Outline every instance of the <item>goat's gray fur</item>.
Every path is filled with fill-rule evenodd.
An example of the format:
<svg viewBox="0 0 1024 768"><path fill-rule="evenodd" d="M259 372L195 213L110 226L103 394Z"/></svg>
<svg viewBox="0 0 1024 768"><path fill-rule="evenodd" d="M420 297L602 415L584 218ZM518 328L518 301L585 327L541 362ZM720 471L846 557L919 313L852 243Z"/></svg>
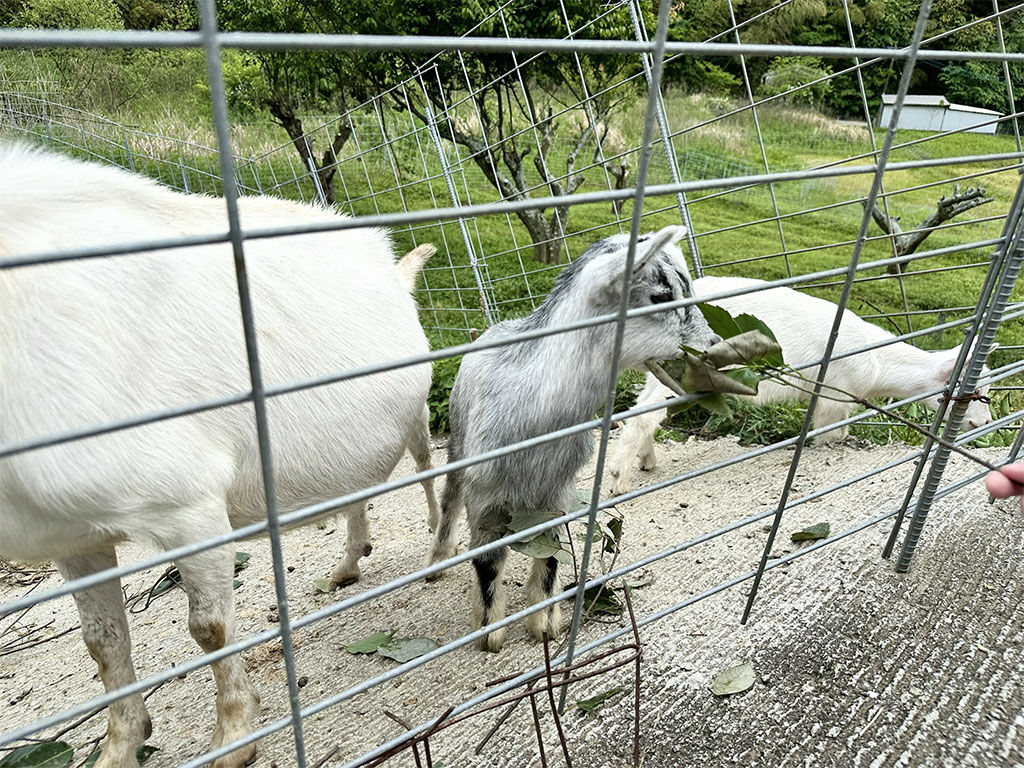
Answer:
<svg viewBox="0 0 1024 768"><path fill-rule="evenodd" d="M466 354L451 393L449 461L455 461L589 420L604 403L612 360L615 325L605 324ZM493 541L502 534L484 524L512 510L568 510L572 501L575 476L593 452L593 434L581 433L449 473L430 562L438 562L455 553L452 529L460 504L465 501L471 548ZM480 342L508 338L525 331L558 326L618 310L629 238L617 234L595 244L561 272L545 302L528 317L498 323L480 337ZM640 367L646 359L663 359L677 356L681 344L702 349L718 341L695 305L627 319L618 370ZM629 291L630 309L691 297L693 286L680 249L673 244L686 234L685 227L673 226L639 237ZM490 624L506 615L501 575L507 548L503 547L473 559L479 588L474 599L476 626ZM535 560L527 586L527 599L532 604L553 594L557 566L556 559ZM529 616L529 628L534 637L557 636L561 619L557 605ZM504 629L493 631L479 643L481 648L497 652L503 643Z"/></svg>

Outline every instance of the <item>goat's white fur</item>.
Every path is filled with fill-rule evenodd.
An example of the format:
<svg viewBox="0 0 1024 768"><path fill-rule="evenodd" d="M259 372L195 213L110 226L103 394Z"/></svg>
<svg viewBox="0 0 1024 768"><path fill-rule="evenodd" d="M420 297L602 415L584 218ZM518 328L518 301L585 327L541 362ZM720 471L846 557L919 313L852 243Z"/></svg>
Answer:
<svg viewBox="0 0 1024 768"><path fill-rule="evenodd" d="M927 352L904 342L899 342L831 361L825 383L858 396L906 398L946 386L960 348ZM753 314L771 328L781 346L785 360L792 367L822 359L837 307L834 303L789 288L779 287L708 302L735 314ZM638 455L640 468L648 471L656 466L654 431L667 412L660 409L626 420L608 465L612 492L615 496L629 490L631 464ZM832 354L838 355L893 338L892 334L846 310ZM737 277L705 277L694 280L695 295L704 296L764 285L764 281ZM847 418L858 405L854 403L833 401L821 397L818 401L812 424L816 430ZM809 394L777 382L762 381L752 402L760 404L793 400L809 400ZM650 373L636 406L649 405L675 396ZM988 405L981 401L970 401L964 420L970 428L990 422ZM830 442L846 438L846 425L820 435L816 440ZM799 371L812 382L817 378L817 365ZM923 398L922 403L934 409L938 404L938 396ZM844 396L824 389L824 395ZM987 385L977 392L986 395Z"/></svg>
<svg viewBox="0 0 1024 768"><path fill-rule="evenodd" d="M9 444L250 389L232 253L228 245L220 244L0 270L0 444ZM55 559L65 578L76 578L116 565L115 543L142 539L167 550L266 519L252 406L246 403L18 454L0 461L0 556L24 560ZM388 233L379 229L351 229L245 242L263 380L271 386L421 354L429 350L409 291L432 245L415 250L396 268ZM429 467L426 397L432 371L427 363L270 398L267 403L278 508L282 513L385 481L408 446L421 469ZM222 199L180 194L123 171L17 147L0 148L0 257L226 231L225 203ZM190 605L189 630L205 652L233 642L232 546L224 546L177 561ZM85 641L108 691L135 681L119 579L76 594ZM259 701L237 655L211 664L218 688L214 748L251 732ZM107 739L97 768L136 765L135 752L149 733L149 720L140 694L111 704ZM342 217L312 206L263 197L238 200L245 228L337 221ZM348 508L349 540L332 580L341 585L359 578L358 559L371 550L363 504ZM216 761L218 768L240 766L253 756L251 744ZM432 521L438 517L431 487L426 484Z"/></svg>

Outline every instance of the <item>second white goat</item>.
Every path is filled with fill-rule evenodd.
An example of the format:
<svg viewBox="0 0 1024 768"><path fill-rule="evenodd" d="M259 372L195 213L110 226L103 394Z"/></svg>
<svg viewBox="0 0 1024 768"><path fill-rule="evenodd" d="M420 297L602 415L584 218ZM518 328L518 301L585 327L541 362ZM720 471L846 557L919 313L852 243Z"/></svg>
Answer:
<svg viewBox="0 0 1024 768"><path fill-rule="evenodd" d="M945 387L951 375L960 347L927 352L904 342L894 343L831 361L824 383L862 398L879 397L908 398ZM797 369L804 363L822 360L837 308L835 303L784 287L779 287L708 302L735 314L752 314L773 330L788 365ZM631 466L636 455L643 471L655 468L654 431L667 412L659 409L627 420L608 464L612 493L617 495L629 490ZM893 334L845 310L832 356L837 356L893 338ZM764 281L738 277L702 277L693 282L698 297L765 285ZM812 420L815 430L848 418L857 405L820 397ZM777 382L763 381L753 402L759 404L796 400L809 400L809 393ZM649 373L646 385L638 397L637 406L652 404L675 395ZM970 401L963 421L970 429L987 423L992 419L983 398ZM819 442L831 442L845 438L849 429L844 425L816 437ZM819 371L817 365L799 370L811 383L798 383L804 389L812 389ZM938 406L938 395L930 395L921 401L933 409ZM824 389L823 395L845 398L840 392ZM982 398L987 394L987 385L975 393Z"/></svg>

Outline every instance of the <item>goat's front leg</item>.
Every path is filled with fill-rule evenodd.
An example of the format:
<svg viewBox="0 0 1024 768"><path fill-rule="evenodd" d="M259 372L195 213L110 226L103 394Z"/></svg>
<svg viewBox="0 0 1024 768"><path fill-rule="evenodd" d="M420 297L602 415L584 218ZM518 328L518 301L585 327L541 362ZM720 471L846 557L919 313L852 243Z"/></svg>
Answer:
<svg viewBox="0 0 1024 768"><path fill-rule="evenodd" d="M232 581L235 556L232 545L225 545L178 560L176 564L181 574L181 581L189 602L189 632L205 653L214 652L234 642L234 619ZM240 657L237 653L210 664L217 688L216 703L217 720L210 749L216 749L252 732L259 709L259 697L249 680ZM216 502L198 512L192 519L205 521L200 531L192 530L187 540L161 542L169 548L204 538L208 538L230 530L223 504ZM251 743L213 761L214 768L237 768L253 761L257 747Z"/></svg>
<svg viewBox="0 0 1024 768"><path fill-rule="evenodd" d="M832 401L819 397L813 418L813 427L818 429L848 418L855 407L851 404ZM816 441L821 444L833 443L845 439L849 431L848 424L817 436Z"/></svg>
<svg viewBox="0 0 1024 768"><path fill-rule="evenodd" d="M120 581L115 578L96 586L76 592L74 596L80 618L83 637L90 654L98 665L100 679L108 693L137 681L131 657L131 646ZM135 768L137 764L136 751L151 734L151 721L140 693L136 693L116 701L109 705L107 736L95 768ZM57 565L65 580L83 577L117 565L116 552L112 546L94 554L78 556L59 561Z"/></svg>
<svg viewBox="0 0 1024 768"><path fill-rule="evenodd" d="M344 560L337 566L332 575L331 582L332 588L338 588L347 586L358 581L362 575L358 564L361 557L369 555L372 551L365 502L349 506L343 512L346 518L347 531Z"/></svg>
<svg viewBox="0 0 1024 768"><path fill-rule="evenodd" d="M477 588L473 598L473 625L476 629L506 617L506 593L503 581L503 572L508 550L507 546L502 547L474 557L472 561L476 577ZM503 627L492 631L477 641L477 647L481 650L496 652L501 649L507 628ZM472 532L470 546L474 548L494 540L499 537L491 531L478 530L474 527Z"/></svg>
<svg viewBox="0 0 1024 768"><path fill-rule="evenodd" d="M526 589L527 602L532 605L549 598L553 595L556 582L558 562L556 558L551 557L544 559L534 559ZM557 639L561 630L561 609L557 602L547 608L531 614L527 618L528 629L537 640L542 640L546 634L549 639Z"/></svg>

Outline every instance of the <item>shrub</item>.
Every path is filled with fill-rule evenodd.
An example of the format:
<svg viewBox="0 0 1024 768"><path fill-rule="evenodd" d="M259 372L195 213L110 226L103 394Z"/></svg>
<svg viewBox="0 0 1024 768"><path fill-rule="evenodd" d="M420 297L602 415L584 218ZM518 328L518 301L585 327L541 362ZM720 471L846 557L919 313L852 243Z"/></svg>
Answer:
<svg viewBox="0 0 1024 768"><path fill-rule="evenodd" d="M782 100L788 103L812 106L819 106L831 92L833 85L830 80L818 83L809 87L800 87L831 74L831 69L823 65L819 59L811 57L780 57L773 61L761 81L761 93L765 96L773 96L783 94Z"/></svg>

